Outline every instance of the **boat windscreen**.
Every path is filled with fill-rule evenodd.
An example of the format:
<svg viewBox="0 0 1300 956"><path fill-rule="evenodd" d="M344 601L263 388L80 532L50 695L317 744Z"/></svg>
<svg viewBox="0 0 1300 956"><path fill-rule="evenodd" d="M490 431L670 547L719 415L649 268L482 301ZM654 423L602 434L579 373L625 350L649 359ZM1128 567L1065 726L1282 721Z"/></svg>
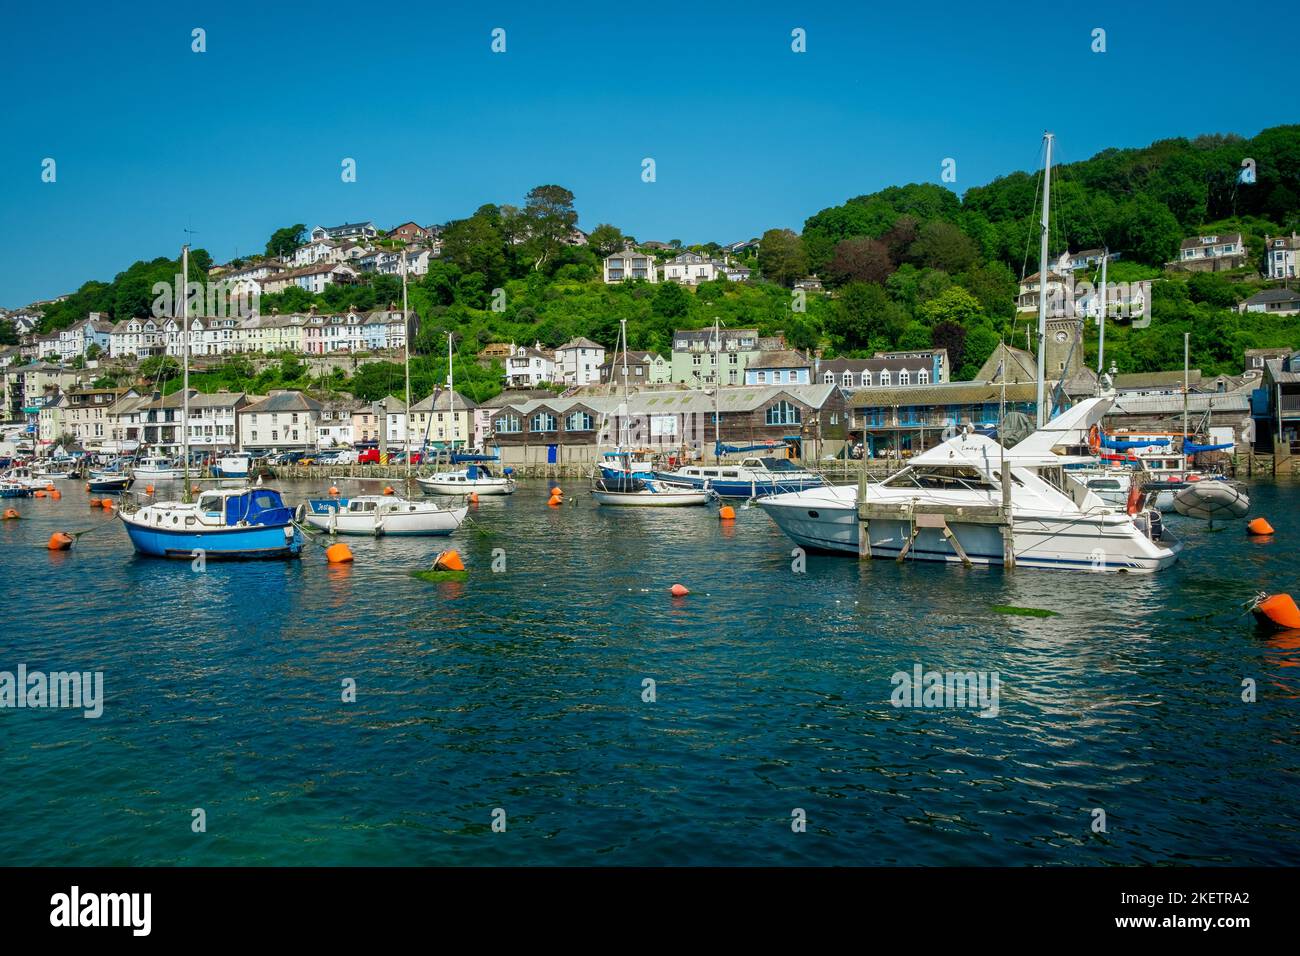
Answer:
<svg viewBox="0 0 1300 956"><path fill-rule="evenodd" d="M788 459L772 457L765 457L760 459L763 465L768 471L777 472L795 472L800 470L795 464Z"/></svg>

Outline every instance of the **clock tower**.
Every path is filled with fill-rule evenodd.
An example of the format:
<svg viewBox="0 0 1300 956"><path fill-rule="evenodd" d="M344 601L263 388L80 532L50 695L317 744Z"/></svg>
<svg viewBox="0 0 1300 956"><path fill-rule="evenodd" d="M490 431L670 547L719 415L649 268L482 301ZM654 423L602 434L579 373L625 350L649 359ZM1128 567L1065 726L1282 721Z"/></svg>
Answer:
<svg viewBox="0 0 1300 956"><path fill-rule="evenodd" d="M1048 317L1046 324L1045 359L1045 378L1050 381L1057 381L1069 378L1084 366L1084 351L1082 337L1082 322L1074 316Z"/></svg>

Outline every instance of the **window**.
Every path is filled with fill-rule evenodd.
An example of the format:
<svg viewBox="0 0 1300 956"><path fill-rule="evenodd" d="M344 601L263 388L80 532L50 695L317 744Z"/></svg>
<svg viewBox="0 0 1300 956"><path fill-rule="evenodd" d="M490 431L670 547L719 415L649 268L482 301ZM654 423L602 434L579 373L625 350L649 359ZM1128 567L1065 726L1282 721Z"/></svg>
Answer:
<svg viewBox="0 0 1300 956"><path fill-rule="evenodd" d="M852 387L853 383L853 374L847 370L842 373L841 380L842 387Z"/></svg>
<svg viewBox="0 0 1300 956"><path fill-rule="evenodd" d="M531 418L529 427L531 432L553 432L557 430L557 420L555 416L547 412L539 412Z"/></svg>
<svg viewBox="0 0 1300 956"><path fill-rule="evenodd" d="M860 376L860 383L862 387L872 387L872 373L868 370L864 369Z"/></svg>
<svg viewBox="0 0 1300 956"><path fill-rule="evenodd" d="M495 422L495 431L503 433L517 433L521 431L521 422L518 416L507 414L498 417Z"/></svg>
<svg viewBox="0 0 1300 956"><path fill-rule="evenodd" d="M930 378L929 371L924 369L918 371L918 376L917 380L918 384L923 385L929 384Z"/></svg>
<svg viewBox="0 0 1300 956"><path fill-rule="evenodd" d="M782 401L768 408L766 415L766 424L771 425L796 425L801 423L801 412L798 407L788 402Z"/></svg>
<svg viewBox="0 0 1300 956"><path fill-rule="evenodd" d="M824 372L823 381L826 384L834 384L835 378L834 373L830 371Z"/></svg>
<svg viewBox="0 0 1300 956"><path fill-rule="evenodd" d="M900 386L906 386L910 384L910 374L908 370L905 369L900 371L899 376L899 382Z"/></svg>
<svg viewBox="0 0 1300 956"><path fill-rule="evenodd" d="M890 370L886 369L881 371L880 378L880 385L883 387L889 387L892 383Z"/></svg>
<svg viewBox="0 0 1300 956"><path fill-rule="evenodd" d="M579 411L571 414L566 418L565 425L566 430L571 431L590 431L594 429L594 421L592 416L588 413Z"/></svg>
<svg viewBox="0 0 1300 956"><path fill-rule="evenodd" d="M766 384L766 372L761 370L756 372L756 380L758 384Z"/></svg>

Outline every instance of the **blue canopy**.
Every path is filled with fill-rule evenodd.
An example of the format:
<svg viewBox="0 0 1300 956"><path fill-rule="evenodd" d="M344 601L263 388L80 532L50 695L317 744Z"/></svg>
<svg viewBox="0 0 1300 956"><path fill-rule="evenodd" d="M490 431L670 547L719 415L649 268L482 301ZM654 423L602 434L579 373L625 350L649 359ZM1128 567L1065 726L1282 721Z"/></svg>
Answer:
<svg viewBox="0 0 1300 956"><path fill-rule="evenodd" d="M1189 440L1184 440L1183 445L1183 453L1191 455L1202 452L1226 450L1234 448L1234 443L1229 443L1210 445L1203 445L1195 443Z"/></svg>
<svg viewBox="0 0 1300 956"><path fill-rule="evenodd" d="M742 453L750 451L770 451L787 446L784 442L769 442L746 445L729 445L719 442L715 442L715 455Z"/></svg>

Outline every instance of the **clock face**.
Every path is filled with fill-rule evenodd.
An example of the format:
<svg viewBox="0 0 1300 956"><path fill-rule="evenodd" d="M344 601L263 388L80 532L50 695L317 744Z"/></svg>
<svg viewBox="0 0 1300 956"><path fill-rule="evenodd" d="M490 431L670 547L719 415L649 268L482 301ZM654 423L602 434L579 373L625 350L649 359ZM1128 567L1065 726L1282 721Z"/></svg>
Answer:
<svg viewBox="0 0 1300 956"><path fill-rule="evenodd" d="M1062 330L1058 330L1055 334L1055 338L1059 343L1063 343L1067 341L1068 336L1066 331Z"/></svg>

